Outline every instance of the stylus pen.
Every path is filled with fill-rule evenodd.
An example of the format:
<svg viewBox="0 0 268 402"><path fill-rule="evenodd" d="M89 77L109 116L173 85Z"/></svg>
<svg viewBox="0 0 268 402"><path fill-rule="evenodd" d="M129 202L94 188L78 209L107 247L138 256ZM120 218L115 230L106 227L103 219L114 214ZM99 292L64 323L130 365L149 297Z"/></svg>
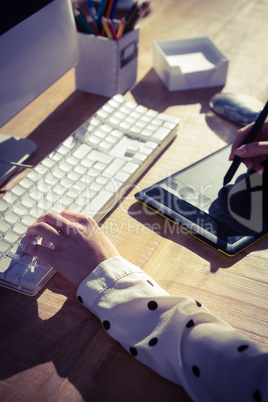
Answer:
<svg viewBox="0 0 268 402"><path fill-rule="evenodd" d="M249 143L253 142L260 130L268 114L268 101L267 101L262 111L259 115L247 136L244 141L243 144L249 144ZM228 184L232 179L240 164L242 160L243 159L236 155L233 161L224 178L223 183L224 186Z"/></svg>

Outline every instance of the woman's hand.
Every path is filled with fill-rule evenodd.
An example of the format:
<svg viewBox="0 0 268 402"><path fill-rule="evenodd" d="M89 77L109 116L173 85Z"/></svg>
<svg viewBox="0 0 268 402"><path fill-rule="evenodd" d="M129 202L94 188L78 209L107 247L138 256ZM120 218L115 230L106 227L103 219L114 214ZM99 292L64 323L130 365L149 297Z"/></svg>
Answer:
<svg viewBox="0 0 268 402"><path fill-rule="evenodd" d="M233 160L236 155L242 158L244 162L248 168L257 171L263 172L264 168L262 164L264 161L268 159L268 121L262 127L256 138L254 142L247 144L242 145L251 128L254 123L251 124L239 130L238 130L236 138L233 144L230 156L230 160Z"/></svg>
<svg viewBox="0 0 268 402"><path fill-rule="evenodd" d="M27 242L32 244L21 244L22 251L26 254L37 257L43 262L55 268L70 281L78 287L81 282L90 273L103 261L111 257L119 255L116 249L103 233L97 224L93 219L81 214L69 211L64 211L60 214L52 213L48 213L42 216L32 225L28 228L25 234L27 238ZM37 240L41 238L41 244L37 244ZM32 238L32 242L28 241Z"/></svg>

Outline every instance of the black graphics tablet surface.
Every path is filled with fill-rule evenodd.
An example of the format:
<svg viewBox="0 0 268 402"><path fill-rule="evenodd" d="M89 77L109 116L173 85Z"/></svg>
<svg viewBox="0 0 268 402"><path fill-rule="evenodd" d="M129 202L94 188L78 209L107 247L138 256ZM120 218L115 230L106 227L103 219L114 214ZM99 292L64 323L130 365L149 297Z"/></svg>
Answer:
<svg viewBox="0 0 268 402"><path fill-rule="evenodd" d="M244 164L241 164L232 180L227 186L223 187L223 178L231 163L228 159L232 147L229 145L190 166L135 194L135 198L175 223L180 223L193 235L214 248L231 256L237 253L268 233L268 173L267 168L263 174L248 171Z"/></svg>

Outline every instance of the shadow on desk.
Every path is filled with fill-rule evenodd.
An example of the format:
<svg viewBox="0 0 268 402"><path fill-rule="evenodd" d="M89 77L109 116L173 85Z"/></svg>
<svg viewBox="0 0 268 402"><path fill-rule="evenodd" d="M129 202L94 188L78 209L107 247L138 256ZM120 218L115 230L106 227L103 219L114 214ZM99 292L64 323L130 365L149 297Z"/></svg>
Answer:
<svg viewBox="0 0 268 402"><path fill-rule="evenodd" d="M174 401L190 402L190 400L182 388L164 379L145 366L138 362L104 331L98 319L76 301L75 288L57 272L40 294L34 297L26 296L0 287L0 316L1 328L0 351L0 399L6 402L22 400L33 401L89 401L100 402L104 401L133 402L145 400L157 402Z"/></svg>
<svg viewBox="0 0 268 402"><path fill-rule="evenodd" d="M87 120L92 115L109 100L105 97L92 94L76 90L48 116L28 137L30 139L36 142L38 151L35 157L31 158L31 163L35 165L39 162L51 152L62 142Z"/></svg>
<svg viewBox="0 0 268 402"><path fill-rule="evenodd" d="M200 257L209 262L211 273L215 273L220 269L225 269L232 266L242 259L252 250L256 250L267 249L267 237L260 240L238 254L232 257L230 257L210 247L194 237L179 224L174 224L157 213L151 210L148 210L147 207L139 202L136 202L131 205L128 212L130 216L156 233L163 238L167 239L199 255Z"/></svg>
<svg viewBox="0 0 268 402"><path fill-rule="evenodd" d="M233 142L235 133L240 126L216 114L210 109L209 102L212 96L222 91L223 87L221 86L180 91L169 91L158 76L153 68L132 88L131 92L136 102L161 113L164 113L168 108L176 106L183 106L196 104L200 104L200 114L206 114L206 122L209 128L227 143Z"/></svg>

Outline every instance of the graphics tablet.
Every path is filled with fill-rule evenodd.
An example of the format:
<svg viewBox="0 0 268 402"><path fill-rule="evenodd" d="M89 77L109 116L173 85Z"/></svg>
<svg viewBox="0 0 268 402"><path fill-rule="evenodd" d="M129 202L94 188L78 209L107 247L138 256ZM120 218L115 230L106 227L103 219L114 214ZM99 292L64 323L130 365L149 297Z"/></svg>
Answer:
<svg viewBox="0 0 268 402"><path fill-rule="evenodd" d="M268 233L268 169L263 174L248 171L243 162L240 166L232 180L227 186L223 187L223 178L231 163L228 159L230 154L231 144L194 164L135 194L135 198L175 223L180 223L193 235L214 248L231 256L236 254L263 236Z"/></svg>

